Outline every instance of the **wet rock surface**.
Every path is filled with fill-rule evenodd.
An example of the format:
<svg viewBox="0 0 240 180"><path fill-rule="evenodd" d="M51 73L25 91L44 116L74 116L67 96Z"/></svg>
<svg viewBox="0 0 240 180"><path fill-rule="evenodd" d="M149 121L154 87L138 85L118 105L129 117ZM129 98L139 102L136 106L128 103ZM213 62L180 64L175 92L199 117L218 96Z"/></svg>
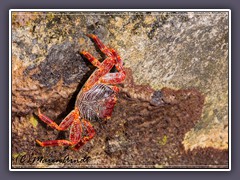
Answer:
<svg viewBox="0 0 240 180"><path fill-rule="evenodd" d="M102 13L61 13L37 13L13 13L12 20L12 144L13 165L20 168L29 167L39 168L48 167L56 168L81 167L85 168L92 167L113 167L180 168L228 168L228 162L228 20L227 13L187 13L147 12L137 13L130 12ZM78 52L86 49L98 59L103 59L104 57L86 36L87 33L94 33L107 45L116 49L122 57L127 68L127 78L124 83L120 85L121 91L111 119L107 121L101 121L93 122L97 134L93 140L77 152L65 147L52 147L43 148L36 145L35 139L47 140L52 139L68 139L68 132L59 132L48 127L36 118L37 107L58 123L73 109L77 94L94 69ZM33 159L43 157L43 161L33 161ZM20 162L20 157L31 158ZM67 161L53 161L60 158Z"/></svg>

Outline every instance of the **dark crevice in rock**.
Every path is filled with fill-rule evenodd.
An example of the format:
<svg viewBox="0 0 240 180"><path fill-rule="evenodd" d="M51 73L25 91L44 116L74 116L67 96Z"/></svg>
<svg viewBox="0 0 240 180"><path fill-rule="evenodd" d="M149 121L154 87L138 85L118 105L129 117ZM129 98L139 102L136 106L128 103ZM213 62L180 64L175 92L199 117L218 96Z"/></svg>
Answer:
<svg viewBox="0 0 240 180"><path fill-rule="evenodd" d="M55 85L62 79L64 84L68 85L75 82L79 82L88 71L89 70L86 65L81 56L78 52L75 51L74 46L74 45L69 42L66 42L60 45L56 45L52 46L45 60L40 63L37 67L38 68L36 71L35 67L30 67L25 70L25 74L31 73L31 71L35 69L36 72L31 74L31 79L39 81L39 83L48 88L50 88Z"/></svg>

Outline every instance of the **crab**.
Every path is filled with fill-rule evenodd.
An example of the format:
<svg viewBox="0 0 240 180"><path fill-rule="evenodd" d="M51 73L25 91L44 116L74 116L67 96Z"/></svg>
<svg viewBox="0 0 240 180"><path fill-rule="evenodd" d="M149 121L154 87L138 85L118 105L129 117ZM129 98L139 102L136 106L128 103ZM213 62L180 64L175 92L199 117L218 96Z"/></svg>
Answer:
<svg viewBox="0 0 240 180"><path fill-rule="evenodd" d="M115 50L104 45L96 35L92 34L86 35L95 42L100 51L106 55L106 59L101 62L89 53L85 51L80 53L87 59L96 67L97 67L83 86L77 96L74 109L65 117L59 125L45 115L41 113L40 109L38 109L38 116L41 120L52 128L61 131L66 131L70 126L70 131L69 140L62 139L60 140L55 140L41 141L36 139L37 144L43 147L48 146L66 146L70 147L74 150L78 150L88 142L94 137L96 133L91 121L98 119L106 120L111 118L112 113L117 100L117 94L119 93L119 89L116 85L124 81L126 74L123 67L123 61ZM115 65L117 72L110 72Z"/></svg>

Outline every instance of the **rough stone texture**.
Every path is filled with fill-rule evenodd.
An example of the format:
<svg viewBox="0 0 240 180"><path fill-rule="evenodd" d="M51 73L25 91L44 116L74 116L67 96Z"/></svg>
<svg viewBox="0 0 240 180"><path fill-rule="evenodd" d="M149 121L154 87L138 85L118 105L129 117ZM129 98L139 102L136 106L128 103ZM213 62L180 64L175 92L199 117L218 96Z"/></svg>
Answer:
<svg viewBox="0 0 240 180"><path fill-rule="evenodd" d="M228 14L217 12L211 13L187 12L163 12L141 13L125 12L71 13L20 12L12 14L12 148L14 165L19 165L15 157L30 153L47 158L68 156L74 159L83 159L76 167L105 167L153 167L157 168L182 166L220 168L228 166ZM80 56L79 51L86 50L90 52L99 59L103 57L85 34L94 32L102 41L118 51L128 69L128 77L122 86L121 92L111 120L93 123L97 131L97 136L79 152L74 152L67 148L56 147L52 148L43 148L36 146L35 139L40 137L42 140L67 138L67 133L60 133L47 127L39 121L34 113L39 108L58 123L74 107L74 103L77 93L94 69L87 61ZM76 163L65 163L35 162L32 167L69 167L76 166ZM31 163L23 162L19 167L25 167Z"/></svg>

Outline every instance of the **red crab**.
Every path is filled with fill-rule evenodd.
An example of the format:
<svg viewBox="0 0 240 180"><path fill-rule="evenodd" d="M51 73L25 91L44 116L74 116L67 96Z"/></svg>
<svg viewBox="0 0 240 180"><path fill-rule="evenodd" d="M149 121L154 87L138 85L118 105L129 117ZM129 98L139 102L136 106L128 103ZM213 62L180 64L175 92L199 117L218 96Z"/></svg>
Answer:
<svg viewBox="0 0 240 180"><path fill-rule="evenodd" d="M107 47L101 42L97 36L92 34L86 35L91 38L96 44L101 51L105 54L107 58L102 62L100 62L88 52L83 51L82 54L97 68L92 74L86 82L79 93L76 100L75 104L75 108L64 118L62 122L58 125L52 120L43 114L41 112L38 108L38 115L41 120L51 127L60 131L63 131L70 127L70 135L69 140L51 140L42 142L38 140L35 141L42 147L47 146L69 146L76 151L93 138L95 134L95 130L89 121L96 119L110 119L112 112L117 100L116 95L119 91L118 87L113 85L121 83L125 78L126 74L123 68L123 62L120 57L115 50ZM118 72L110 73L110 70L115 66Z"/></svg>

